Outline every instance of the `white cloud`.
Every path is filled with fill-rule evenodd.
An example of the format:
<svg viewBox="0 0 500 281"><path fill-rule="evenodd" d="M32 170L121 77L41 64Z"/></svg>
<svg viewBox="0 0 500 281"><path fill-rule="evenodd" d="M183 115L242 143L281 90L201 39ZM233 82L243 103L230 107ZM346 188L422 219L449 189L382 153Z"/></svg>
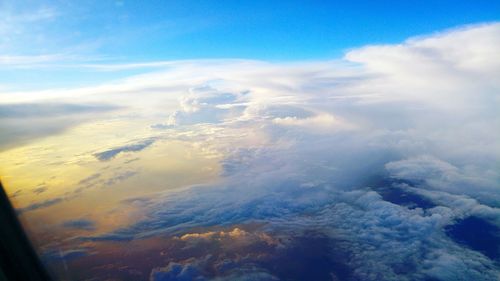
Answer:
<svg viewBox="0 0 500 281"><path fill-rule="evenodd" d="M500 144L497 131L500 126L500 67L498 49L500 38L500 23L461 28L425 37L413 38L399 45L371 46L350 51L342 62L317 62L284 64L253 61L204 61L178 62L166 71L138 76L110 85L44 93L26 93L26 99L38 95L55 98L107 102L125 106L145 119L159 121L153 128L168 130L165 134L154 132L155 136L183 140L224 154L222 179L215 185L199 185L178 193L163 195L147 205L148 218L131 226L96 238L102 239L138 238L163 233L182 236L196 228L219 225L225 226L251 222L266 223L265 229L277 233L320 231L337 243L331 251L345 251L355 277L364 280L421 280L428 277L448 279L492 280L500 274L495 262L479 252L456 243L445 234L444 227L473 214L498 225L499 181ZM387 201L377 191L378 185L403 189L434 202L437 206L411 208ZM174 274L194 273L185 265L173 263L154 274L170 277ZM372 180L377 177L386 179L382 183Z"/></svg>
<svg viewBox="0 0 500 281"><path fill-rule="evenodd" d="M386 169L390 172L392 177L412 181L416 181L416 184L425 183L427 187L459 194L466 194L491 203L500 202L500 194L495 192L498 187L498 181L500 175L495 169L485 169L471 165L465 166L461 169L448 163L429 155L422 155L413 158L390 162L385 165Z"/></svg>

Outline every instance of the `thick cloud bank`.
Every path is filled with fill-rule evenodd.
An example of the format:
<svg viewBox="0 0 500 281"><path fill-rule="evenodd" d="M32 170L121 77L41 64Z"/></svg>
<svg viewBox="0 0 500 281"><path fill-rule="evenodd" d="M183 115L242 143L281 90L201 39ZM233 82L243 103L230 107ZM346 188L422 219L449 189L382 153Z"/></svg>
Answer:
<svg viewBox="0 0 500 281"><path fill-rule="evenodd" d="M341 61L278 64L250 61L210 61L177 63L167 72L147 75L128 80L123 85L93 90L126 93L148 89L164 94L169 91L182 92L177 110L169 110L164 122L148 124L152 138L93 154L101 161L109 160L124 152L138 153L163 139L178 139L223 155L221 180L215 184L197 185L176 193L168 193L147 202L147 216L139 222L106 234L82 238L83 241L131 240L167 234L191 241L193 247L206 240L227 241L228 237L216 232L194 235L198 230L212 227L257 224L263 236L296 241L292 244L282 243L273 250L277 258L258 258L245 262L244 251L235 256L228 256L224 263L235 265L218 277L207 263L221 265L223 256L171 257L174 261L152 270L150 280L276 280L287 277L279 272L280 262L293 253L299 253L290 262L307 266L333 280L498 280L500 273L500 140L500 24L493 23L462 28L408 40L398 45L370 46L349 51ZM321 241L324 259L312 264L306 263L306 251L298 251L301 242ZM489 248L469 232L468 225L477 226L487 230L474 232L489 241ZM41 204L26 209L40 208Z"/></svg>
<svg viewBox="0 0 500 281"><path fill-rule="evenodd" d="M500 24L490 24L463 28L409 40L399 45L371 46L351 51L339 62L281 65L247 62L240 62L217 65L201 65L196 77L213 68L201 84L193 85L188 93L180 99L180 107L162 124L152 124L154 130L193 130L177 137L211 147L224 153L222 182L212 186L196 186L180 193L166 195L150 204L148 218L132 226L92 239L101 240L123 240L153 236L160 233L181 235L195 228L262 222L264 232L271 236L307 236L308 232L320 233L330 241L328 255L342 252L342 265L350 269L349 280L496 280L500 275L499 259L500 199L500 143L498 137L500 126L500 52ZM207 256L183 262L173 262L151 272L151 280L208 280L201 267ZM275 273L254 263L240 264L242 275L221 277L233 280L277 280ZM493 250L487 251L467 234L461 224L471 219L495 232L487 237ZM213 233L206 237L185 234L186 239L212 239ZM330 276L339 276L334 267Z"/></svg>

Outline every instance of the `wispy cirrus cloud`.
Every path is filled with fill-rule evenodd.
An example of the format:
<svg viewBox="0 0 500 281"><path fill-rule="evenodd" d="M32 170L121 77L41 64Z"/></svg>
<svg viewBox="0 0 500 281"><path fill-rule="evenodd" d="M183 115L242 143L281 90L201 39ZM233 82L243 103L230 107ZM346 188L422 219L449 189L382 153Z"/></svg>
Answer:
<svg viewBox="0 0 500 281"><path fill-rule="evenodd" d="M22 44L22 40L31 39L23 43L44 39L39 38L37 39L32 32L35 31L41 32L47 23L48 25L59 16L59 12L53 7L38 5L26 7L13 2L2 2L0 5L0 50L9 51L9 52L13 51ZM43 31L40 35L43 37L44 33Z"/></svg>

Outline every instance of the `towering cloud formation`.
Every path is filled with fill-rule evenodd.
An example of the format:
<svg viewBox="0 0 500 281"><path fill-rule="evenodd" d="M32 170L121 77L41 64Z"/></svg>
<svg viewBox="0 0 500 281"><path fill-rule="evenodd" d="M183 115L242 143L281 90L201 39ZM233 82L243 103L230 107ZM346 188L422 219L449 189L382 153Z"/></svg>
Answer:
<svg viewBox="0 0 500 281"><path fill-rule="evenodd" d="M88 93L123 93L125 98L119 104L140 112L149 107L151 116L163 111L151 101L165 102L168 93L183 93L176 108L171 108L162 122L146 124L157 143L164 139L183 140L223 155L221 181L216 184L197 185L181 192L165 194L147 204L147 219L107 234L86 238L93 240L134 239L162 234L176 235L186 240L222 238L220 233L191 234L204 227L258 223L266 235L305 237L312 232L329 240L328 255L344 254L343 266L348 266L351 280L496 280L500 273L498 256L499 234L484 234L496 249L492 254L463 230L462 223L485 225L494 232L500 230L500 143L498 136L500 125L500 24L495 23L456 29L424 37L413 38L398 45L370 46L349 51L341 61L278 64L250 61L217 61L179 62L166 72L150 74L130 79L119 85L88 89ZM199 280L209 279L197 267L205 261L201 257L184 264L173 262L151 272L152 280L169 280L195 277ZM116 148L95 154L101 161L117 157L123 150L139 154L154 142L148 141ZM242 275L258 277L249 280L276 280L276 275L271 271L245 264ZM151 99L132 103L138 91L144 93ZM88 95L87 99L105 99L107 95ZM332 269L332 277L341 274Z"/></svg>
<svg viewBox="0 0 500 281"><path fill-rule="evenodd" d="M180 109L171 114L165 125L153 128L169 130L170 136L178 129L192 132L178 137L222 151L225 155L223 181L215 186L198 186L177 194L168 194L149 207L150 219L95 239L131 239L163 233L181 234L193 228L254 222L264 223L267 232L277 235L318 232L334 241L331 251L345 253L345 264L352 270L352 280L451 280L463 278L471 280L494 280L500 274L498 259L469 239L467 234L450 235L450 228L463 222L463 218L474 218L495 230L500 230L500 188L499 183L500 143L497 138L500 127L500 78L500 24L489 24L458 29L410 40L398 45L372 46L354 50L346 54L344 61L281 65L253 62L203 63L192 77L207 75L203 86L194 86L188 94L180 98ZM173 263L151 275L163 280L173 272L194 272L198 261L189 263L189 268ZM490 240L498 248L500 237L493 235ZM185 239L194 238L193 234L184 234ZM180 69L192 67L184 64Z"/></svg>

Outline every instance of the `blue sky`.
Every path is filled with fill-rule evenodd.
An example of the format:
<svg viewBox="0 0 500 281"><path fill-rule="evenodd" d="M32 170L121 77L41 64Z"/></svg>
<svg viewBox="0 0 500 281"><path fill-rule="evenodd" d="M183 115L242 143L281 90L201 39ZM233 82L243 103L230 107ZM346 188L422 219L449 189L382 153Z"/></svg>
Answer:
<svg viewBox="0 0 500 281"><path fill-rule="evenodd" d="M283 61L334 59L341 57L345 50L368 44L397 43L409 37L474 23L497 21L500 16L500 2L491 0L461 1L444 0L438 1L286 1L169 1L0 1L0 76L0 85L17 88L23 86L48 87L72 83L85 83L134 74L130 71L97 75L91 72L59 67L67 64L96 63L100 64L213 58L236 58ZM45 71L27 71L33 62L45 65ZM21 73L11 69L20 61L24 66Z"/></svg>

